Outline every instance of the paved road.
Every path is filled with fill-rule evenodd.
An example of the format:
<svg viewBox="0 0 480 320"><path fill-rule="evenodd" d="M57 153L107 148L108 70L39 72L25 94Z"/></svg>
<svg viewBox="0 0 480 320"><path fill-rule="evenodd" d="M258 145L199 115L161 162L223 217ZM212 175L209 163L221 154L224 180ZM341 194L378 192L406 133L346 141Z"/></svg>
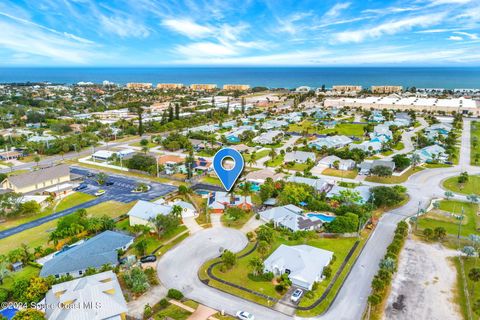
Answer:
<svg viewBox="0 0 480 320"><path fill-rule="evenodd" d="M107 191L104 195L70 208L38 219L0 232L0 239L6 238L20 232L36 227L53 220L70 214L80 209L85 209L96 205L106 201L112 200L127 203L140 199L147 200L151 200L165 195L176 190L177 187L165 184L157 183L150 181L146 183L152 187L149 191L142 193L132 193L131 191L136 187L138 180L119 175L109 175L109 181L114 183L110 186L103 186L99 187L93 180L87 178L87 174L94 171L81 168L72 167L70 172L84 176L85 181L88 185L87 189L81 191L92 195L100 188Z"/></svg>
<svg viewBox="0 0 480 320"><path fill-rule="evenodd" d="M262 320L273 319L280 320L292 318L267 308L226 293L213 289L201 283L197 276L197 272L203 263L218 256L221 248L227 249L237 253L247 245L248 241L243 233L237 230L221 227L203 229L185 240L179 245L165 254L159 262L157 268L157 272L162 283L167 288L175 288L182 291L187 297L218 310L224 310L230 314L234 314L241 309L250 312L255 315L256 319Z"/></svg>

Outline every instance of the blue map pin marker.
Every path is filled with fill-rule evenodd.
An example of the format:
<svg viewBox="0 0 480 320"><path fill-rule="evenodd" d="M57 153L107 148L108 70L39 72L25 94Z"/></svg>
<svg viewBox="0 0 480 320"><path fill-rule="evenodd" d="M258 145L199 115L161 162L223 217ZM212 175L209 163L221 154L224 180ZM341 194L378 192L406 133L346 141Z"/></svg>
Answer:
<svg viewBox="0 0 480 320"><path fill-rule="evenodd" d="M221 181L226 191L230 191L236 181L240 175L244 167L244 160L241 154L237 150L230 148L223 148L216 153L213 159L213 167L218 177ZM222 164L222 163L225 158L231 158L234 160L234 164L233 168L229 169L225 169Z"/></svg>

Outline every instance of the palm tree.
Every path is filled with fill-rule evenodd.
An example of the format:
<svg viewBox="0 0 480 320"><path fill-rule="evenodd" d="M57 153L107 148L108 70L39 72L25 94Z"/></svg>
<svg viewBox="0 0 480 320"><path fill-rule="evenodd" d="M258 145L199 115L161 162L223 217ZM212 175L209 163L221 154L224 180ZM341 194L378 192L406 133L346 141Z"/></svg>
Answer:
<svg viewBox="0 0 480 320"><path fill-rule="evenodd" d="M472 295L474 295L475 286L476 282L480 281L480 268L473 268L469 270L468 277L473 283L472 291Z"/></svg>
<svg viewBox="0 0 480 320"><path fill-rule="evenodd" d="M277 155L277 154L274 148L271 148L270 153L269 151L269 155L272 161L274 160Z"/></svg>
<svg viewBox="0 0 480 320"><path fill-rule="evenodd" d="M421 160L420 156L416 153L413 153L411 157L411 161L412 165L414 168L419 164Z"/></svg>
<svg viewBox="0 0 480 320"><path fill-rule="evenodd" d="M256 151L253 151L250 156L249 161L248 159L247 164L249 164L250 168L257 163L256 160L257 160L257 156Z"/></svg>
<svg viewBox="0 0 480 320"><path fill-rule="evenodd" d="M181 219L182 215L181 216L182 212L182 207L178 205L175 205L172 207L171 214L178 219Z"/></svg>
<svg viewBox="0 0 480 320"><path fill-rule="evenodd" d="M149 147L147 146L142 146L142 152L146 154L148 153L149 149Z"/></svg>
<svg viewBox="0 0 480 320"><path fill-rule="evenodd" d="M240 187L240 193L243 197L244 195L244 204L246 204L247 198L252 192L251 190L252 186L252 183L247 181L245 181Z"/></svg>
<svg viewBox="0 0 480 320"><path fill-rule="evenodd" d="M249 265L252 269L252 273L255 277L256 276L262 273L264 268L264 265L262 260L258 257L254 257L249 261Z"/></svg>

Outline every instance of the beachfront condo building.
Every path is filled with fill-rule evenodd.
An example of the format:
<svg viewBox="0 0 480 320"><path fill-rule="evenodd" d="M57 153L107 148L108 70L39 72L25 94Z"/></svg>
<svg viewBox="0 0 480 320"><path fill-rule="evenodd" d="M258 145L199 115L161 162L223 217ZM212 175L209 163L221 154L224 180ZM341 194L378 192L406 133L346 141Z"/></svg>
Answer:
<svg viewBox="0 0 480 320"><path fill-rule="evenodd" d="M245 91L250 89L250 87L249 85L241 84L226 84L224 85L223 86L223 90L238 91Z"/></svg>
<svg viewBox="0 0 480 320"><path fill-rule="evenodd" d="M155 87L158 89L171 90L176 89L180 89L184 87L184 85L180 83L160 83Z"/></svg>
<svg viewBox="0 0 480 320"><path fill-rule="evenodd" d="M359 92L362 90L362 86L354 85L335 85L332 87L332 91L337 92Z"/></svg>
<svg viewBox="0 0 480 320"><path fill-rule="evenodd" d="M216 84L191 84L190 87L192 90L197 91L209 91L214 90L218 87L217 86Z"/></svg>
<svg viewBox="0 0 480 320"><path fill-rule="evenodd" d="M126 85L128 89L138 90L142 90L151 89L152 87L152 83L127 83L127 85Z"/></svg>
<svg viewBox="0 0 480 320"><path fill-rule="evenodd" d="M401 86L372 86L371 89L372 93L377 94L384 94L401 93L403 89L403 87Z"/></svg>

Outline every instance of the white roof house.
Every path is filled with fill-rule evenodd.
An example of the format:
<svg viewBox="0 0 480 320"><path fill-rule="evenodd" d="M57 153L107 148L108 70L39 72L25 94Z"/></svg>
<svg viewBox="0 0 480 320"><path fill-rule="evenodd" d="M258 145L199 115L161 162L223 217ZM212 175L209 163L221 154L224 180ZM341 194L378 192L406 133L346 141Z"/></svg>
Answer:
<svg viewBox="0 0 480 320"><path fill-rule="evenodd" d="M161 214L166 215L170 213L173 207L166 205L152 202L141 200L139 200L130 210L127 215L129 216L129 221L131 226L138 225L150 225L150 220Z"/></svg>
<svg viewBox="0 0 480 320"><path fill-rule="evenodd" d="M351 150L355 149L359 149L367 153L374 153L379 152L382 148L382 142L376 141L365 141L359 144L354 144L350 145L350 148Z"/></svg>
<svg viewBox="0 0 480 320"><path fill-rule="evenodd" d="M194 206L190 203L179 199L176 199L172 202L167 203L167 205L172 207L176 205L182 208L182 216L183 218L196 216L197 214L197 212Z"/></svg>
<svg viewBox="0 0 480 320"><path fill-rule="evenodd" d="M274 181L280 180L284 178L285 174L281 173L277 173L271 169L269 168L265 168L256 171L252 171L248 173L245 178L247 182L251 182L257 184L261 184L265 183L266 179L270 178Z"/></svg>
<svg viewBox="0 0 480 320"><path fill-rule="evenodd" d="M309 158L313 163L316 160L315 153L311 152L299 151L294 151L292 152L288 152L285 154L284 161L287 162L306 163Z"/></svg>
<svg viewBox="0 0 480 320"><path fill-rule="evenodd" d="M337 135L335 136L330 136L319 138L309 143L309 147L314 147L318 149L320 149L325 146L327 148L340 148L345 146L353 142L353 141L350 137Z"/></svg>
<svg viewBox="0 0 480 320"><path fill-rule="evenodd" d="M44 310L47 320L78 320L82 319L101 320L119 320L124 319L128 310L127 304L115 273L111 271L101 273L54 285L47 293L45 299L45 305L50 306ZM70 307L60 307L61 304L75 306L79 306L78 308Z"/></svg>
<svg viewBox="0 0 480 320"><path fill-rule="evenodd" d="M288 276L293 285L300 287L307 290L311 290L314 283L322 280L323 268L329 265L334 253L333 252L317 248L307 245L288 246L282 244L264 261L264 272L272 272L276 275L280 275L284 273L288 273Z"/></svg>
<svg viewBox="0 0 480 320"><path fill-rule="evenodd" d="M369 199L371 194L369 186L359 186L352 189L353 188L347 188L336 185L334 185L330 191L325 195L329 198L332 198L336 196L339 196L341 191L345 190L349 190L356 191L362 199L358 202L361 204L367 203Z"/></svg>
<svg viewBox="0 0 480 320"><path fill-rule="evenodd" d="M273 131L268 131L254 138L253 139L252 141L256 143L263 144L272 144L276 138L282 135L283 133L282 131L276 130L271 130Z"/></svg>
<svg viewBox="0 0 480 320"><path fill-rule="evenodd" d="M279 226L290 229L292 231L303 231L314 230L319 228L323 225L323 221L317 218L313 217L309 217L303 214L304 210L294 205L291 204L272 208L259 213L260 214L260 218L266 222L273 222L275 226Z"/></svg>
<svg viewBox="0 0 480 320"><path fill-rule="evenodd" d="M338 169L341 170L350 170L354 168L355 166L355 161L354 161L350 159L342 159L336 156L332 155L331 156L327 156L321 159L318 164L329 168L333 168L336 161L338 161Z"/></svg>
<svg viewBox="0 0 480 320"><path fill-rule="evenodd" d="M306 184L314 188L316 191L321 192L325 192L329 190L331 188L332 184L328 181L324 179L315 179L296 176L291 176L287 178L287 182L302 183Z"/></svg>
<svg viewBox="0 0 480 320"><path fill-rule="evenodd" d="M430 162L434 160L439 160L437 161L443 162L447 160L446 150L442 147L438 145L432 145L423 148L414 152L416 154L419 156L421 161L424 162Z"/></svg>

